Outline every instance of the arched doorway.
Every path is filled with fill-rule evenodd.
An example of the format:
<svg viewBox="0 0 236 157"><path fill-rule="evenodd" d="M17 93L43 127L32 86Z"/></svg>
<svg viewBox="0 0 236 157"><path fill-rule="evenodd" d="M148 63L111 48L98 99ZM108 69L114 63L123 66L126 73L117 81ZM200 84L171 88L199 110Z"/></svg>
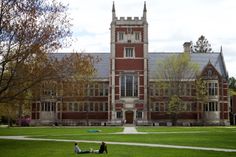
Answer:
<svg viewBox="0 0 236 157"><path fill-rule="evenodd" d="M132 111L126 111L125 113L126 123L129 124L133 124L133 120L134 112Z"/></svg>

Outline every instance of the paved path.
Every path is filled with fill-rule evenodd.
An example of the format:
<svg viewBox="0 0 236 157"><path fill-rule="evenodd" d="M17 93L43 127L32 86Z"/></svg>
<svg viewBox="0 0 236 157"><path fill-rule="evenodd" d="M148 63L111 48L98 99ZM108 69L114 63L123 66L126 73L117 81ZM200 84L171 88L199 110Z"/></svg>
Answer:
<svg viewBox="0 0 236 157"><path fill-rule="evenodd" d="M201 147L183 146L173 145L155 144L140 143L124 142L105 142L108 144L120 145L137 146L154 147L168 148L181 149L201 150L213 151L226 152L236 152L236 149L232 149L214 148ZM55 139L51 139L35 138L31 138L23 136L0 136L0 139L4 139L21 140L26 140L43 141L49 141L66 142L76 142L74 141L85 143L101 143L101 141L97 141L79 140L73 140Z"/></svg>
<svg viewBox="0 0 236 157"><path fill-rule="evenodd" d="M123 133L126 134L137 134L138 133L135 127L130 126L128 127L124 127Z"/></svg>
<svg viewBox="0 0 236 157"><path fill-rule="evenodd" d="M123 132L111 133L114 134L148 134L145 132L139 132L135 129L137 128L133 126L125 126L123 130Z"/></svg>

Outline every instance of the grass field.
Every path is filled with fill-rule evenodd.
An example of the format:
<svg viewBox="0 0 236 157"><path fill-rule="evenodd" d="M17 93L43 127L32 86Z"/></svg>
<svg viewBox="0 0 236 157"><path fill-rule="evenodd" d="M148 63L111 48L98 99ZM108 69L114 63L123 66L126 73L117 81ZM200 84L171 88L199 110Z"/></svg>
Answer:
<svg viewBox="0 0 236 157"><path fill-rule="evenodd" d="M141 132L148 132L148 134L133 134L129 135L121 134L110 134L123 131L121 127L83 127L81 128L0 128L0 136L23 135L38 138L47 138L79 140L113 141L146 143L180 145L189 146L210 147L221 148L236 149L236 127L138 127L137 130ZM101 156L97 154L83 154L77 155L73 153L73 142L57 142L35 141L0 140L0 157L6 156L9 157L48 157L58 157L81 156ZM111 157L116 157L120 156L125 157L163 157L195 157L200 156L209 157L236 156L236 153L195 150L182 149L164 148L152 147L136 146L114 145L109 144L108 149L109 153L105 155ZM99 144L93 143L80 143L81 149L87 149L92 148L97 149ZM100 132L94 133L90 133L90 130L100 130Z"/></svg>

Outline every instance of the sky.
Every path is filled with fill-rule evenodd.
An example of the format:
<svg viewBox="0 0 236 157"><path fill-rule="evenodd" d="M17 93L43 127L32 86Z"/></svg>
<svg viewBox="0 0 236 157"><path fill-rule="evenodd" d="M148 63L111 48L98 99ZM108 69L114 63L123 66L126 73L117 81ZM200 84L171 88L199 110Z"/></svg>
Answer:
<svg viewBox="0 0 236 157"><path fill-rule="evenodd" d="M236 0L146 0L148 25L149 52L183 52L183 43L187 41L191 41L195 44L199 37L203 35L207 38L214 52L219 52L222 45L224 58L229 76L236 77ZM109 31L112 15L112 8L113 0L60 0L65 4L69 5L68 13L73 25L72 30L73 34L72 37L73 41L70 47L63 48L58 52L71 52L75 51L80 52L110 52L110 29ZM141 17L143 13L144 0L114 0L117 17Z"/></svg>

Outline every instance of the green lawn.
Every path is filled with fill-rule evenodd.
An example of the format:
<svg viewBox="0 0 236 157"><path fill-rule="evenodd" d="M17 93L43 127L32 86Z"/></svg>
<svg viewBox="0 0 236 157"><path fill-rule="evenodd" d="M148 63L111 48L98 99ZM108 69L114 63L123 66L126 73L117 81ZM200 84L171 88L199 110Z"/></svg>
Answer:
<svg viewBox="0 0 236 157"><path fill-rule="evenodd" d="M223 152L205 151L192 150L170 149L158 148L144 147L132 146L112 145L108 145L108 154L98 155L100 154L80 154L78 155L73 153L73 147L74 143L62 142L53 142L31 141L26 141L4 140L0 140L0 152L1 152L0 156L13 157L77 157L81 156L88 157L102 156L113 157L221 157L225 156L230 157L235 157L236 153L227 153ZM81 149L94 148L98 148L98 144L80 143Z"/></svg>
<svg viewBox="0 0 236 157"><path fill-rule="evenodd" d="M0 136L7 135L26 135L33 137L63 139L80 140L113 141L148 143L178 145L193 146L208 147L225 148L236 149L236 127L138 127L137 130L141 132L147 132L151 134L136 134L129 135L121 134L112 134L110 133L121 132L123 127L93 127L51 128L38 128L0 128ZM77 156L73 152L73 143L67 142L54 142L32 141L1 140L0 140L0 157L4 154L8 157L14 156L15 157L26 157L31 156L36 157L40 156L60 157ZM118 157L116 156L129 157L141 157L146 156L150 157L163 156L167 157L170 156L178 157L191 156L189 157L202 156L206 157L215 156L213 157L222 156L236 156L236 153L219 152L211 151L204 151L181 149L157 148L136 146L114 145L108 145L109 153L105 156ZM81 143L80 145L83 149L90 148L98 149L98 144L90 143ZM97 156L97 154L84 154L79 156ZM100 130L100 132L94 133L90 133L89 130Z"/></svg>
<svg viewBox="0 0 236 157"><path fill-rule="evenodd" d="M92 130L100 130L99 134L100 133L107 133L122 132L124 128L120 127L13 127L11 128L0 128L0 136L22 135L33 136L44 135L49 136L56 135L60 136L75 135L90 134L89 131Z"/></svg>

